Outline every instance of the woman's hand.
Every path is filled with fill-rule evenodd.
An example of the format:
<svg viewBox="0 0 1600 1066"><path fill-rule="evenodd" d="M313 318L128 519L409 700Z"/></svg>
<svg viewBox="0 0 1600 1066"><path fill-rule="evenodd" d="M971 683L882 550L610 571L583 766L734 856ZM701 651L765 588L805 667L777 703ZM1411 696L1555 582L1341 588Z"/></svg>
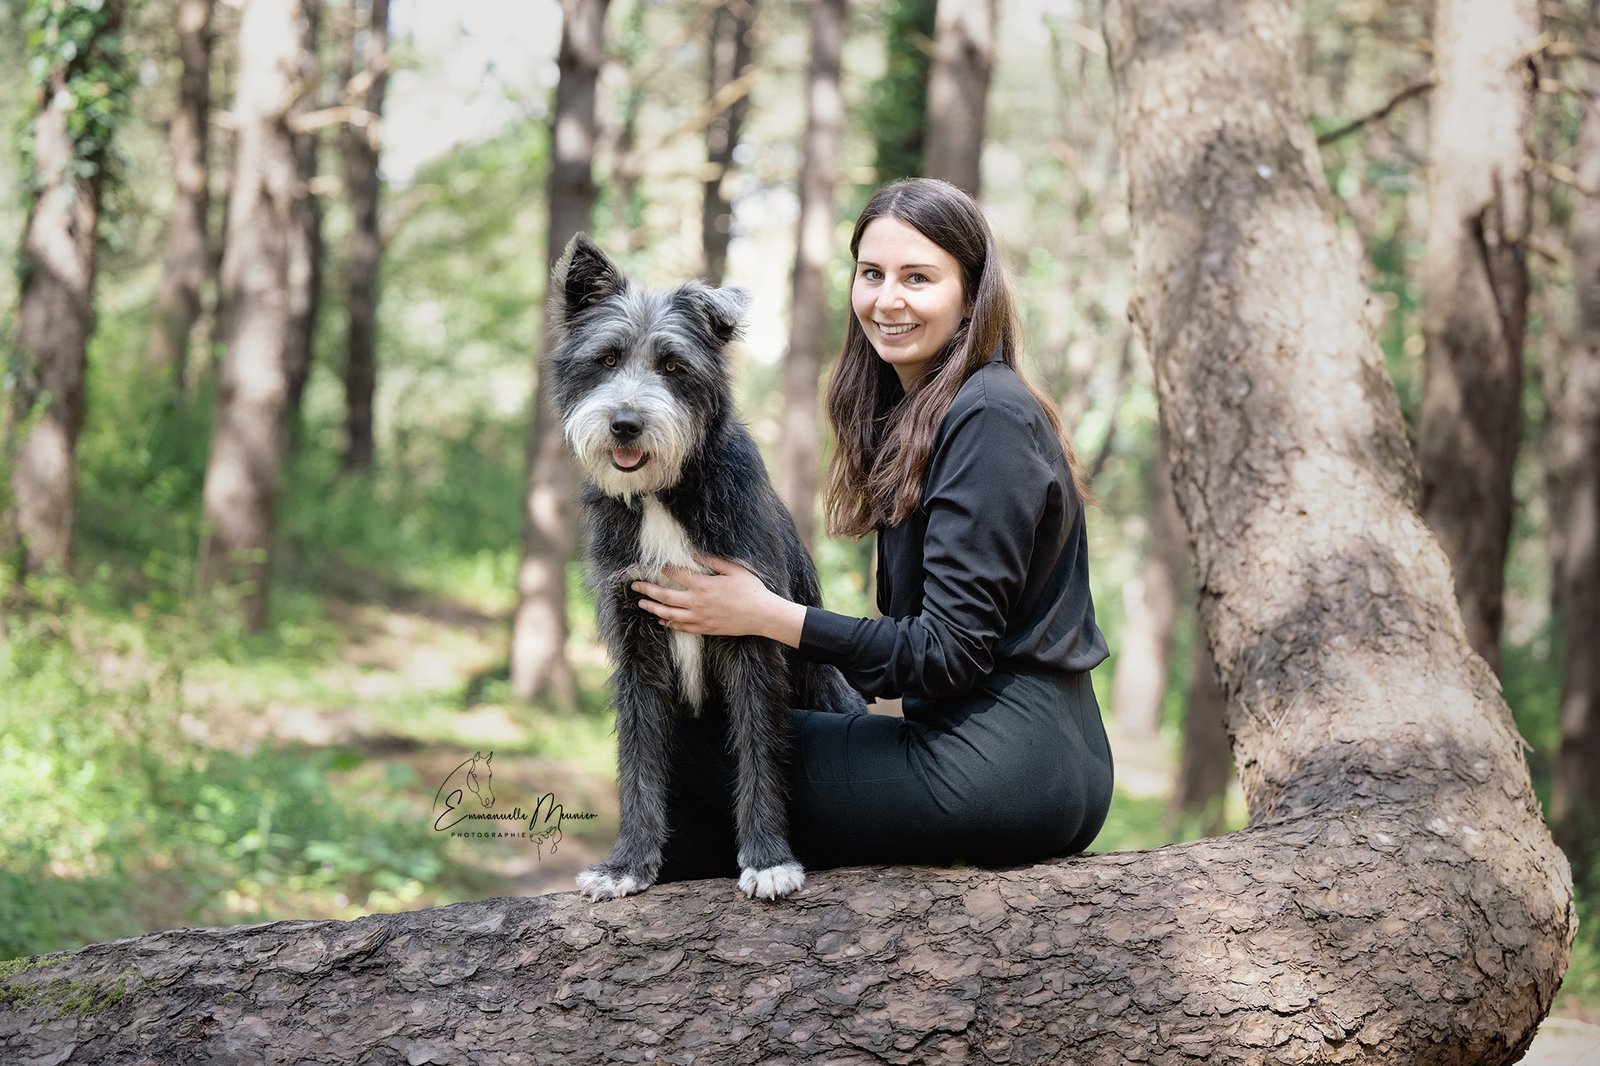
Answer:
<svg viewBox="0 0 1600 1066"><path fill-rule="evenodd" d="M632 583L631 588L645 597L638 605L675 631L708 636L764 636L798 648L806 608L770 591L759 578L739 563L711 556L699 556L699 561L713 573L705 574L679 567L666 567L662 573L665 579L684 587L677 589L642 581Z"/></svg>

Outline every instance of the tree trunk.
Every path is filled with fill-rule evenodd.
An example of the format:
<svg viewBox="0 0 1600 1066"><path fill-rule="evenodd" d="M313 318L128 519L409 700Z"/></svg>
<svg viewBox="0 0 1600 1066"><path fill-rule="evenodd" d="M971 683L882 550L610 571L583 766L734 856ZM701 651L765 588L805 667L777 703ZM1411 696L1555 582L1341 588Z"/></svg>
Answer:
<svg viewBox="0 0 1600 1066"><path fill-rule="evenodd" d="M208 161L213 0L179 0L175 21L182 67L178 105L169 130L169 147L175 182L175 198L169 227L163 274L152 311L152 325L145 362L150 372L171 381L174 395L182 393L187 372L191 335L201 315L203 289L210 272L208 241L209 183Z"/></svg>
<svg viewBox="0 0 1600 1066"><path fill-rule="evenodd" d="M1213 660L1201 621L1197 618L1191 660L1191 672L1185 709L1180 765L1170 811L1173 822L1187 818L1198 819L1202 833L1209 836L1219 834L1223 830L1227 789L1234 777L1228 736L1225 725L1226 703L1217 682Z"/></svg>
<svg viewBox="0 0 1600 1066"><path fill-rule="evenodd" d="M1278 840L1303 832L1339 834L1337 874L1325 889L1304 885L1307 862L1274 860L1218 894L1211 908L1283 906L1278 945L1229 943L1230 958L1251 958L1251 972L1317 973L1302 1006L1267 1013L1247 1006L1230 1024L1309 1043L1316 1057L1354 1061L1510 1062L1526 1049L1567 965L1574 921L1569 874L1540 817L1513 722L1492 672L1469 648L1445 555L1415 514L1416 474L1395 395L1363 309L1367 295L1330 219L1322 167L1309 127L1294 54L1293 7L1259 0L1226 5L1198 0L1116 0L1105 16L1130 193L1136 273L1134 313L1152 354L1179 504L1194 544L1201 602L1253 828L1223 841ZM1239 1047L1219 1026L1214 1047Z"/></svg>
<svg viewBox="0 0 1600 1066"><path fill-rule="evenodd" d="M702 239L705 279L714 286L721 286L725 275L727 251L732 232L732 206L730 186L734 157L749 104L749 94L742 93L713 119L706 129L708 168L703 194ZM710 99L739 79L748 76L753 66L750 36L756 13L756 0L722 0L713 15L708 47Z"/></svg>
<svg viewBox="0 0 1600 1066"><path fill-rule="evenodd" d="M381 147L381 121L388 76L389 0L368 0L367 32L360 70L366 81L365 91L355 101L365 112L363 123L343 129L340 137L353 223L346 291L348 325L344 379L346 402L346 438L342 466L347 472L369 469L374 457L373 404L376 382L376 342L378 283L382 252L379 162ZM352 34L356 34L362 20L355 12ZM345 83L349 85L356 71L346 71Z"/></svg>
<svg viewBox="0 0 1600 1066"><path fill-rule="evenodd" d="M203 495L207 534L202 544L200 574L203 587L227 586L237 592L246 626L258 630L266 625L278 485L287 446L286 420L290 385L292 243L305 190L286 118L299 80L302 51L299 0L249 0L241 16L238 88L235 104L236 146L221 284L226 313L225 352L219 372L213 438Z"/></svg>
<svg viewBox="0 0 1600 1066"><path fill-rule="evenodd" d="M318 172L319 131L293 130L292 135L298 178L302 187L297 197L294 223L289 236L289 290L290 312L289 342L285 357L288 371L287 413L289 446L293 448L297 439L304 391L312 366L317 316L320 309L325 249L322 234L322 210L319 200L309 190ZM320 28L322 0L299 0L300 50L298 61L298 95L290 114L291 128L298 117L319 108L320 63L316 52Z"/></svg>
<svg viewBox="0 0 1600 1066"><path fill-rule="evenodd" d="M976 197L979 193L989 83L996 28L996 0L939 0L936 33L936 49L929 82L925 174L948 181Z"/></svg>
<svg viewBox="0 0 1600 1066"><path fill-rule="evenodd" d="M883 14L886 60L884 77L873 88L869 125L874 139L877 178L880 183L924 173L928 89L936 24L937 0L887 0Z"/></svg>
<svg viewBox="0 0 1600 1066"><path fill-rule="evenodd" d="M577 706L576 689L566 649L568 630L567 618L566 569L575 549L574 479L561 426L550 401L547 376L538 373L530 423L528 488L525 500L524 552L518 575L519 600L513 621L510 667L513 693L522 700L544 699L557 709L572 710ZM597 194L591 165L597 133L596 88L605 53L604 23L609 0L563 0L563 34L559 57L560 73L552 122L552 157L549 191L550 221L546 265L551 268L573 235L589 227Z"/></svg>
<svg viewBox="0 0 1600 1066"><path fill-rule="evenodd" d="M1593 885L1600 852L1600 724L1600 596L1600 406L1600 198L1578 196L1572 230L1579 317L1576 343L1562 366L1549 368L1544 377L1547 424L1545 458L1550 514L1548 526L1555 614L1563 645L1562 740L1556 769L1552 813L1557 838L1571 859L1578 880ZM1600 189L1600 108L1586 108L1578 140L1579 182L1583 189ZM1588 37L1591 49L1600 41L1600 4L1591 3ZM1590 102L1600 97L1600 66L1589 64Z"/></svg>
<svg viewBox="0 0 1600 1066"><path fill-rule="evenodd" d="M1425 376L1417 452L1422 474L1422 514L1442 544L1454 570L1455 588L1472 646L1498 673L1505 562L1513 508L1512 475L1520 427L1523 346L1528 288L1526 244L1530 221L1528 187L1523 165L1529 146L1532 72L1527 53L1539 32L1535 0L1439 0L1434 28L1436 82L1431 101L1430 211L1424 276Z"/></svg>
<svg viewBox="0 0 1600 1066"><path fill-rule="evenodd" d="M793 276L789 349L784 362L782 431L777 488L794 518L801 540L809 549L815 546L820 477L821 433L818 417L819 383L827 355L829 314L826 278L827 266L835 251L836 195L845 118L840 76L846 0L817 0L810 8L811 56L808 83L809 106L801 175L796 263Z"/></svg>
<svg viewBox="0 0 1600 1066"><path fill-rule="evenodd" d="M1135 743L1152 743L1159 734L1173 639L1187 559L1183 527L1172 492L1166 443L1159 441L1149 483L1150 515L1149 540L1140 575L1124 589L1126 621L1117 656L1112 691L1112 714L1122 738Z"/></svg>
<svg viewBox="0 0 1600 1066"><path fill-rule="evenodd" d="M4 451L10 462L11 517L21 549L22 566L29 572L71 568L77 472L76 444L84 420L87 347L94 325L93 303L99 209L111 128L91 123L74 133L68 115L78 106L77 95L93 92L84 82L104 78L99 69L123 64L118 38L123 6L115 1L102 9L91 39L79 41L75 57L56 61L39 82L31 131L33 195L23 237L14 383ZM74 14L57 10L47 17L44 33L56 56L63 23ZM101 82L98 93L123 91ZM116 114L102 122L115 123Z"/></svg>

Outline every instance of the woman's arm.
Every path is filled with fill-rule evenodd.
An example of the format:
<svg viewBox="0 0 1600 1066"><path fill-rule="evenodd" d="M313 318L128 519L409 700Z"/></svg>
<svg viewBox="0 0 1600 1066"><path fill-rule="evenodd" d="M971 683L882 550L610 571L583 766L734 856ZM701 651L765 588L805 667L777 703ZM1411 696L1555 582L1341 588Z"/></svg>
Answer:
<svg viewBox="0 0 1600 1066"><path fill-rule="evenodd" d="M737 562L703 555L702 562L714 573L704 574L677 567L667 567L663 575L683 588L677 589L642 581L631 584L632 589L643 596L638 605L675 631L712 636L763 636L797 648L800 642L807 609L769 590L759 578Z"/></svg>
<svg viewBox="0 0 1600 1066"><path fill-rule="evenodd" d="M890 691L940 696L969 691L993 666L1001 638L1037 605L1037 598L1062 592L1045 580L1028 596L1029 576L1035 564L1042 568L1041 579L1059 568L1059 544L1037 540L1040 533L1057 533L1060 522L1041 523L1048 510L1063 508L1068 476L1056 441L1041 412L1036 419L1009 402L981 400L951 413L930 458L922 508L926 520L920 546L923 581L914 614L861 620L814 609L806 614L801 652L809 658L839 667L853 686L867 695Z"/></svg>

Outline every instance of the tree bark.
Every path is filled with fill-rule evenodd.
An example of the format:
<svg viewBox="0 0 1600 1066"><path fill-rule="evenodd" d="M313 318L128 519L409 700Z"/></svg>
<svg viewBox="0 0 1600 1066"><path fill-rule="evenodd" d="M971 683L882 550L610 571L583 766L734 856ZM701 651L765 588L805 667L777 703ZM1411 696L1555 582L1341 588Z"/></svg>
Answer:
<svg viewBox="0 0 1600 1066"><path fill-rule="evenodd" d="M560 422L550 402L547 378L539 373L530 421L528 487L525 499L524 550L518 576L519 601L513 620L510 667L513 693L522 700L544 699L557 709L572 710L577 706L576 689L566 649L568 631L566 569L575 549L574 479ZM589 227L596 197L592 163L597 132L596 89L605 53L604 23L609 0L563 0L563 34L559 57L560 73L553 116L547 266L551 268L573 235Z"/></svg>
<svg viewBox="0 0 1600 1066"><path fill-rule="evenodd" d="M99 212L108 138L83 154L69 126L69 113L76 105L74 92L88 65L108 62L103 40L83 41L74 60L55 63L40 85L31 130L33 196L23 236L15 370L5 452L10 461L11 515L25 570L71 569L77 474L76 444L84 419L87 348L94 324L93 306ZM122 8L116 3L99 33L109 37L118 33Z"/></svg>
<svg viewBox="0 0 1600 1066"><path fill-rule="evenodd" d="M345 443L342 465L347 472L369 469L374 459L373 402L376 384L376 343L378 284L382 253L382 239L379 212L381 189L379 171L381 124L388 75L389 0L368 0L365 44L359 69L367 87L356 101L366 116L362 124L342 129L340 139L353 224L346 292L348 319L344 382L346 402ZM353 34L358 33L361 21L355 4ZM348 69L345 80L348 86L357 72Z"/></svg>
<svg viewBox="0 0 1600 1066"><path fill-rule="evenodd" d="M936 27L935 54L929 81L925 173L957 185L975 197L979 195L982 151L986 124L986 111L996 27L996 0L939 0Z"/></svg>
<svg viewBox="0 0 1600 1066"><path fill-rule="evenodd" d="M1439 0L1435 25L1436 84L1431 99L1430 210L1424 276L1425 375L1418 440L1423 516L1438 536L1454 569L1455 589L1474 650L1499 672L1505 562L1513 509L1512 476L1520 428L1523 349L1529 285L1526 258L1530 198L1523 162L1528 153L1533 76L1528 54L1539 32L1535 0Z"/></svg>
<svg viewBox="0 0 1600 1066"><path fill-rule="evenodd" d="M215 421L203 496L207 533L201 547L200 576L203 588L227 586L238 594L245 625L256 630L266 627L278 484L287 448L287 418L290 380L292 241L305 191L287 118L299 82L302 51L299 0L249 0L241 16L234 173L230 194L221 288L226 310L225 355L219 369Z"/></svg>
<svg viewBox="0 0 1600 1066"><path fill-rule="evenodd" d="M1159 441L1149 483L1150 515L1149 541L1139 577L1124 589L1126 624L1119 644L1112 689L1112 715L1123 738L1134 743L1152 743L1159 734L1173 640L1187 560L1182 524L1172 492L1166 443Z"/></svg>
<svg viewBox="0 0 1600 1066"><path fill-rule="evenodd" d="M777 488L794 518L802 542L810 549L816 544L822 434L818 420L820 379L827 356L829 314L825 270L835 250L836 192L845 119L841 80L845 0L817 0L810 9L811 56L808 80L809 106L800 183L800 210L791 303L790 342L783 369L783 412Z"/></svg>
<svg viewBox="0 0 1600 1066"><path fill-rule="evenodd" d="M1306 1012L1268 1019L1247 1010L1235 1020L1272 1029L1287 1039L1317 1031L1320 1056L1378 1061L1511 1062L1526 1047L1566 968L1573 923L1568 867L1544 828L1512 719L1492 672L1469 648L1445 555L1416 514L1417 477L1395 395L1364 311L1366 294L1330 219L1327 190L1296 71L1292 6L1258 0L1229 5L1206 0L1115 0L1105 15L1133 222L1136 318L1154 358L1163 425L1171 444L1175 490L1194 548L1201 607L1228 707L1227 720L1253 825L1243 840L1351 818L1365 827L1336 862L1376 894L1295 894L1330 908L1301 912L1299 937L1273 963L1294 970L1299 953L1346 971ZM1393 1027L1381 1052L1366 1049L1341 1022L1359 1016ZM1252 877L1292 881L1304 867L1275 865ZM1350 924L1334 940L1324 939L1327 912ZM1441 943L1450 954L1426 958Z"/></svg>
<svg viewBox="0 0 1600 1066"><path fill-rule="evenodd" d="M204 284L210 273L208 240L209 174L208 164L213 0L180 0L175 18L182 69L178 105L169 130L169 147L175 182L175 197L168 233L163 273L152 312L152 325L145 363L152 374L168 378L176 395L182 393L188 368L191 335L201 315Z"/></svg>
<svg viewBox="0 0 1600 1066"><path fill-rule="evenodd" d="M732 202L730 186L735 153L749 105L749 94L742 93L716 116L706 129L708 168L703 194L702 239L705 278L712 286L721 286L725 275L727 252L732 233ZM708 91L712 99L740 78L748 77L753 65L750 37L756 13L756 0L723 0L714 12L708 46Z"/></svg>
<svg viewBox="0 0 1600 1066"><path fill-rule="evenodd" d="M1561 702L1562 740L1556 768L1552 809L1556 838L1571 859L1579 882L1594 884L1600 851L1600 723L1600 591L1600 399L1600 198L1580 195L1575 206L1572 234L1579 316L1576 342L1561 365L1548 368L1543 378L1547 419L1545 462L1549 504L1548 540L1555 614L1564 652ZM1588 72L1591 106L1586 108L1578 139L1579 181L1583 189L1600 189L1600 108L1591 105L1600 93L1600 66L1590 63ZM1591 3L1588 36L1591 50L1600 39L1600 4Z"/></svg>

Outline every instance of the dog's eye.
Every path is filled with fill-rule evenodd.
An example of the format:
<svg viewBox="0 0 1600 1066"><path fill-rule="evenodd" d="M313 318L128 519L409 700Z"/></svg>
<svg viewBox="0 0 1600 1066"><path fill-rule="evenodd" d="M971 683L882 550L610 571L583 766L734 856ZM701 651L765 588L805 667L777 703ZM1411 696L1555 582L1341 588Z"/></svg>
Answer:
<svg viewBox="0 0 1600 1066"><path fill-rule="evenodd" d="M601 360L602 364L608 368L615 368L618 364L618 358L614 355L608 354L603 356Z"/></svg>
<svg viewBox="0 0 1600 1066"><path fill-rule="evenodd" d="M677 361L669 360L662 365L662 369L664 373L671 374L677 372L679 368Z"/></svg>

